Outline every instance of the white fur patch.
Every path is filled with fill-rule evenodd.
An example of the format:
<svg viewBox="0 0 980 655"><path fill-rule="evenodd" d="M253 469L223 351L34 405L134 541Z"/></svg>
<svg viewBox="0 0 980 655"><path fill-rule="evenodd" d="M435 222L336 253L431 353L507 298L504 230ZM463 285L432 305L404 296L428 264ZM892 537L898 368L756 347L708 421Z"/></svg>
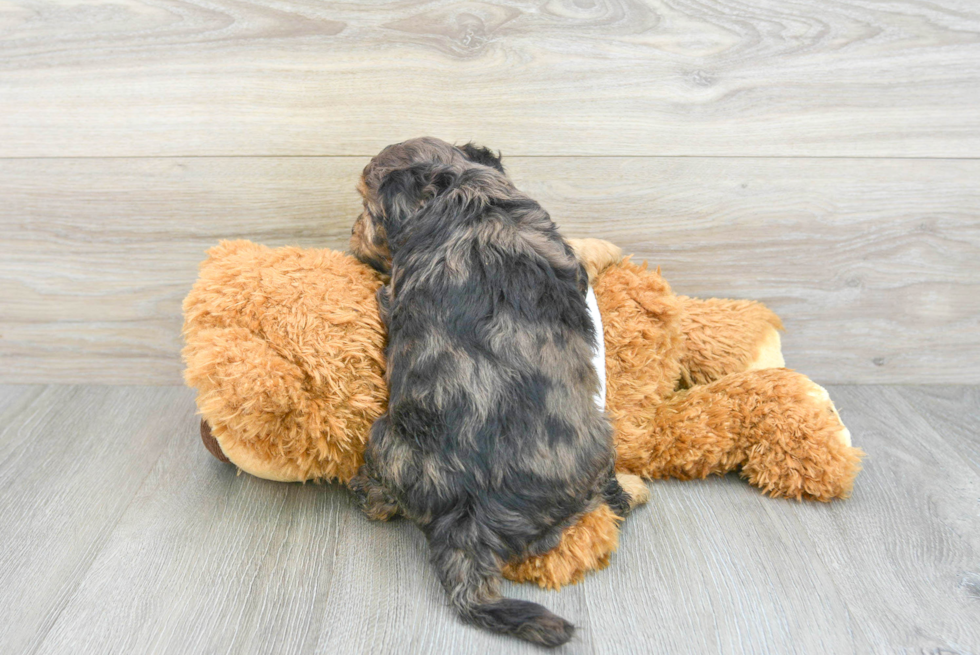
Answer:
<svg viewBox="0 0 980 655"><path fill-rule="evenodd" d="M598 375L600 384L600 388L599 392L596 396L596 402L599 408L604 411L606 398L606 378L604 336L602 320L593 288L589 286L587 297L587 304L594 325L597 338L596 342L593 346L593 365Z"/></svg>

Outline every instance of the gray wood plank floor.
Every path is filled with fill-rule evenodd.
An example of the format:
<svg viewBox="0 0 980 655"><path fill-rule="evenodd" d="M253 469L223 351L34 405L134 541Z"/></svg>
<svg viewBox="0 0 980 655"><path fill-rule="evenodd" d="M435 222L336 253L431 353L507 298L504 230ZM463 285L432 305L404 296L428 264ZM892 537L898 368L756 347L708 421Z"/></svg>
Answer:
<svg viewBox="0 0 980 655"><path fill-rule="evenodd" d="M531 653L531 646L464 627L454 618L428 565L421 534L409 523L373 524L360 517L342 487L271 483L240 474L212 459L199 444L191 390L166 387L0 386L0 653ZM771 500L732 476L699 482L653 482L651 503L629 519L612 567L558 593L508 584L507 594L537 600L577 623L580 632L565 653L805 653L980 652L980 443L980 387L830 387L844 418L869 457L851 500L827 505Z"/></svg>

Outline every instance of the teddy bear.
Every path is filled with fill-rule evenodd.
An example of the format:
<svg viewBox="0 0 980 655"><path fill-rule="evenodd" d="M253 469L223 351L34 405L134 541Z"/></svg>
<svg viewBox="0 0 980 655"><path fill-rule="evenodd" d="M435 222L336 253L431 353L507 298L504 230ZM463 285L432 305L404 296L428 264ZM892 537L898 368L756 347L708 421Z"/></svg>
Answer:
<svg viewBox="0 0 980 655"><path fill-rule="evenodd" d="M762 304L746 300L698 299L673 294L660 272L623 257L619 248L598 238L568 240L588 273L601 318L605 361L605 410L613 426L620 480L636 504L644 501L649 493L641 479L692 479L736 471L751 484L774 497L828 501L849 496L862 459L827 392L803 375L783 367L779 318ZM211 454L247 473L271 480L349 482L360 466L371 423L385 411L385 335L375 298L383 277L347 254L327 249L271 248L246 241L225 241L208 251L197 281L183 303L185 382L196 390L202 438ZM620 517L604 504L564 531L560 545L545 554L505 564L504 573L509 579L555 589L579 581L588 572L606 567L618 543Z"/></svg>

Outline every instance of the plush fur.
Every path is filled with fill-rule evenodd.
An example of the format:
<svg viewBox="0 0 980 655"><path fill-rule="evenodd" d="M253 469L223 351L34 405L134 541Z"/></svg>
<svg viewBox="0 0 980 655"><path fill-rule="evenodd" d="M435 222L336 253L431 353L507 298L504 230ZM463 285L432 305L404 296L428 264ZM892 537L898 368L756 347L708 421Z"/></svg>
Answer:
<svg viewBox="0 0 980 655"><path fill-rule="evenodd" d="M616 478L611 426L595 402L599 379L590 361L596 336L586 304L587 274L542 207L515 188L490 158L475 162L451 144L427 138L389 146L366 166L361 185L365 208L352 233L351 248L354 255L391 277L377 297L388 334L386 379L389 393L388 410L373 424L363 466L350 485L371 518L387 518L396 512L415 521L425 533L439 577L459 615L473 624L547 646L562 645L573 635L572 625L533 602L502 598L497 588L503 563L545 553L559 544L562 531L605 503L621 515L629 509L629 499Z"/></svg>

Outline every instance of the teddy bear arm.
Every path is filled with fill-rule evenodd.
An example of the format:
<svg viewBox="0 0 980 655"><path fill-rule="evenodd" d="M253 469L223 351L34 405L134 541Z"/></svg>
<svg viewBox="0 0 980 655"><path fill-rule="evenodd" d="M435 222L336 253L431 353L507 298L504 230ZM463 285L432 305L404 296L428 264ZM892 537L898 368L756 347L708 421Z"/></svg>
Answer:
<svg viewBox="0 0 980 655"><path fill-rule="evenodd" d="M780 332L783 326L777 315L760 303L746 300L700 299L678 296L682 309L680 324L686 346L681 361L684 378L690 384L704 384L732 373L786 366L781 351Z"/></svg>

